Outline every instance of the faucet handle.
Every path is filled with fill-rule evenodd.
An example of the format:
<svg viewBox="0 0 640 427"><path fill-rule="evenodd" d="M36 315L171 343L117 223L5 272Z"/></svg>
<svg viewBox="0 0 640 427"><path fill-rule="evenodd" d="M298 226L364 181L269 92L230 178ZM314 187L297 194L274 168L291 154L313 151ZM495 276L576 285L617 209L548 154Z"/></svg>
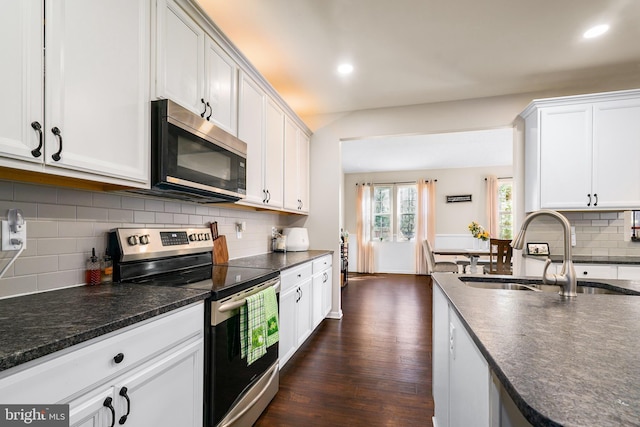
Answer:
<svg viewBox="0 0 640 427"><path fill-rule="evenodd" d="M543 282L545 284L556 285L557 283L557 275L555 274L548 275L547 272L552 262L550 258L547 258L545 262L545 263L542 276Z"/></svg>

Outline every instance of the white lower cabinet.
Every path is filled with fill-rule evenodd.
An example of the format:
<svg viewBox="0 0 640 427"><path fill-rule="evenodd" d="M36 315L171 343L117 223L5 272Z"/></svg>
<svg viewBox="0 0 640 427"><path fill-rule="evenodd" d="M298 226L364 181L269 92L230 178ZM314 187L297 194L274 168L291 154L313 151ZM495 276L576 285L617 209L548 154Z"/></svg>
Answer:
<svg viewBox="0 0 640 427"><path fill-rule="evenodd" d="M331 307L332 264L332 255L327 255L313 262L313 269L312 292L313 296L312 311L312 325L314 329L317 327L330 311Z"/></svg>
<svg viewBox="0 0 640 427"><path fill-rule="evenodd" d="M612 264L587 264L574 262L574 267L577 279L621 279L634 278L631 276L627 276L629 270L625 270L625 268L634 268ZM525 275L535 277L542 277L544 267L546 258L535 259L529 258L524 258L525 271ZM552 263L548 270L548 274L552 274L559 273L561 269L561 263ZM621 278L620 271L626 271ZM636 278L640 277L639 273Z"/></svg>
<svg viewBox="0 0 640 427"><path fill-rule="evenodd" d="M492 427L529 426L491 371L486 360L473 341L454 309L450 307L447 297L435 282L433 288L433 371L434 427Z"/></svg>
<svg viewBox="0 0 640 427"><path fill-rule="evenodd" d="M128 328L122 332L116 332L43 358L4 372L0 380L0 401L4 403L22 403L29 402L70 404L70 426L76 427L121 425L144 426L176 425L198 427L202 426L204 310L203 302L185 309L180 309L139 326Z"/></svg>
<svg viewBox="0 0 640 427"><path fill-rule="evenodd" d="M331 310L332 280L332 255L330 254L281 272L279 361L281 369L321 322Z"/></svg>
<svg viewBox="0 0 640 427"><path fill-rule="evenodd" d="M617 278L621 280L640 280L640 267L636 266L624 265L619 265L617 269Z"/></svg>
<svg viewBox="0 0 640 427"><path fill-rule="evenodd" d="M312 331L311 309L312 297L311 293L312 273L312 263L308 262L300 266L285 270L281 274L280 313L280 320L279 363L281 369L300 346L310 335Z"/></svg>

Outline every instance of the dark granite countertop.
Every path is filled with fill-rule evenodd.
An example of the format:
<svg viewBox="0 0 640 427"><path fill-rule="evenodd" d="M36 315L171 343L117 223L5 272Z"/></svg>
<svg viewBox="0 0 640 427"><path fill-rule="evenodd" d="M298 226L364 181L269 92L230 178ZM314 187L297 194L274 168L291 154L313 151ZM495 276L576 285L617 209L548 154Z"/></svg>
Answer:
<svg viewBox="0 0 640 427"><path fill-rule="evenodd" d="M640 256L601 256L579 255L572 255L572 261L577 264L581 263L588 264L611 264L630 265L636 264L640 265ZM534 259L538 259L544 262L547 256L543 255L533 255L523 254L524 257ZM548 257L556 263L562 263L563 255L555 255L553 254Z"/></svg>
<svg viewBox="0 0 640 427"><path fill-rule="evenodd" d="M580 294L574 299L563 298L554 292L538 292L472 288L459 281L462 276L436 272L433 276L434 284L442 289L486 360L522 413L534 426L638 426L640 421L640 332L640 296L622 295L590 295ZM606 286L640 292L640 281L598 280ZM502 276L505 280L514 281L514 277Z"/></svg>
<svg viewBox="0 0 640 427"><path fill-rule="evenodd" d="M263 268L281 271L313 260L332 253L334 251L324 250L308 250L310 251L290 252L274 252L253 256L229 260L228 265L232 266L243 267Z"/></svg>
<svg viewBox="0 0 640 427"><path fill-rule="evenodd" d="M167 287L157 287L123 284L83 286L4 299L0 300L0 371L4 370L94 338L206 298L210 295L210 291L205 291Z"/></svg>
<svg viewBox="0 0 640 427"><path fill-rule="evenodd" d="M130 284L112 284L114 285L84 286L22 296L0 300L0 371L4 370L139 322L183 306L205 299L211 295L211 289L194 289L165 286L149 286ZM332 251L313 250L301 252L271 253L230 260L228 264L232 266L261 268L273 270L284 270L332 253Z"/></svg>

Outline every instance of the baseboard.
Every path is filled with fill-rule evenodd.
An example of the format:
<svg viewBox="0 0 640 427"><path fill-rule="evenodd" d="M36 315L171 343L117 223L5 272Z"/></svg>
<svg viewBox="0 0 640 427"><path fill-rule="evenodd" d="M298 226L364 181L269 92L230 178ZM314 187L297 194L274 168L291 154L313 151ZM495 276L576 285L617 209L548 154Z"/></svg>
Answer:
<svg viewBox="0 0 640 427"><path fill-rule="evenodd" d="M435 417L436 416L432 417L432 421L433 427L438 427L437 421Z"/></svg>
<svg viewBox="0 0 640 427"><path fill-rule="evenodd" d="M342 310L338 311L339 312L331 311L326 317L326 318L338 320L342 319L343 315L343 314Z"/></svg>

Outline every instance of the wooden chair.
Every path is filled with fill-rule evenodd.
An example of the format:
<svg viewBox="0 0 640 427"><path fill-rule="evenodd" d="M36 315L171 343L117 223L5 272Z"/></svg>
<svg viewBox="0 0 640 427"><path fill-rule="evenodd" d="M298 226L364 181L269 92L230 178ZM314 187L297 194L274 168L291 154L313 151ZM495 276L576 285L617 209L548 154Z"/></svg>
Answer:
<svg viewBox="0 0 640 427"><path fill-rule="evenodd" d="M491 274L512 275L512 265L511 267L512 253L511 240L496 239L490 238L490 245L489 264L484 267L484 272L487 274Z"/></svg>
<svg viewBox="0 0 640 427"><path fill-rule="evenodd" d="M422 242L427 264L427 274L430 275L435 272L447 272L458 273L459 271L458 265L454 262L442 261L436 262L433 252L427 239Z"/></svg>

